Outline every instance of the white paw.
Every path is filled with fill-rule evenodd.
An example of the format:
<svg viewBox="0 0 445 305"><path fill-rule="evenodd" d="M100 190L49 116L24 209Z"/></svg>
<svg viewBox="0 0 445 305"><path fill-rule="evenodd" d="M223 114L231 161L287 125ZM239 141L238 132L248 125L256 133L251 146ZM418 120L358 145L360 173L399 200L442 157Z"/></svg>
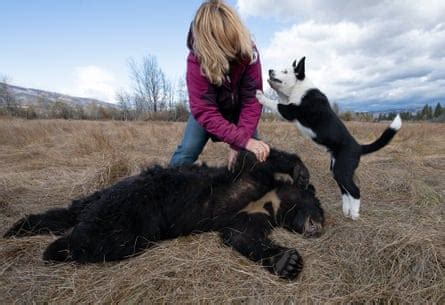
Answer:
<svg viewBox="0 0 445 305"><path fill-rule="evenodd" d="M342 204L343 212L345 217L350 217L351 213L351 209L350 205L349 196L345 195L342 195Z"/></svg>
<svg viewBox="0 0 445 305"><path fill-rule="evenodd" d="M360 203L360 199L356 199L352 197L350 197L350 205L351 209L350 211L350 215L353 220L358 220L359 218Z"/></svg>
<svg viewBox="0 0 445 305"><path fill-rule="evenodd" d="M261 90L257 90L256 93L256 97L261 104L264 104L264 98L265 98L264 94Z"/></svg>
<svg viewBox="0 0 445 305"><path fill-rule="evenodd" d="M360 207L360 199L356 199L349 195L345 194L342 197L343 204L342 206L343 208L343 212L345 217L349 217L354 220L358 220L360 217L359 213Z"/></svg>
<svg viewBox="0 0 445 305"><path fill-rule="evenodd" d="M356 214L351 214L351 216L350 216L352 220L358 220L360 217L358 213Z"/></svg>

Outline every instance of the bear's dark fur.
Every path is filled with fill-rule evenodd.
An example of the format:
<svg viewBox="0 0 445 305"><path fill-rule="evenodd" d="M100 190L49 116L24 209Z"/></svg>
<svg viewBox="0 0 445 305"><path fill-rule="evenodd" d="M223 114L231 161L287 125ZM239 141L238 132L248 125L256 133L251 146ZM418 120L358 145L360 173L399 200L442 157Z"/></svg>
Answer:
<svg viewBox="0 0 445 305"><path fill-rule="evenodd" d="M42 214L30 215L20 220L6 233L5 237L51 233L63 236L49 245L43 255L44 260L55 261L75 261L83 263L120 260L139 253L157 241L200 232L218 231L225 243L253 261L259 262L272 272L284 278L294 279L302 269L302 259L296 250L283 247L272 242L268 236L274 226L281 226L309 237L320 235L324 220L323 211L317 198L313 186L309 184L309 171L295 154L272 150L267 162L258 163L252 153L242 152L237 161L234 172L230 172L224 167L191 166L174 168L151 167L139 175L127 178L110 187L79 200L74 200L68 208L52 209Z"/></svg>

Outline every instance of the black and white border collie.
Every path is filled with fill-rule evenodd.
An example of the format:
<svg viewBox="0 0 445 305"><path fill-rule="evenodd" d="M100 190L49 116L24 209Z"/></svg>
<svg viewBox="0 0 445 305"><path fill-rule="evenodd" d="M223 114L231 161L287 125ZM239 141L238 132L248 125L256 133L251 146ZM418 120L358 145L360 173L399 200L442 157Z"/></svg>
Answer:
<svg viewBox="0 0 445 305"><path fill-rule="evenodd" d="M401 127L402 123L399 114L378 139L371 144L361 145L356 141L332 109L328 98L307 79L305 73L305 56L298 63L294 61L291 68L280 71L274 70L269 70L269 84L278 93L279 101L274 101L266 97L261 91L257 91L256 97L261 104L271 109L285 119L295 123L302 134L326 148L331 155L331 163L330 168L334 178L339 186L342 194L343 208L344 215L355 220L359 218L360 200L360 190L354 182L354 173L359 164L361 156L378 150L387 145Z"/></svg>

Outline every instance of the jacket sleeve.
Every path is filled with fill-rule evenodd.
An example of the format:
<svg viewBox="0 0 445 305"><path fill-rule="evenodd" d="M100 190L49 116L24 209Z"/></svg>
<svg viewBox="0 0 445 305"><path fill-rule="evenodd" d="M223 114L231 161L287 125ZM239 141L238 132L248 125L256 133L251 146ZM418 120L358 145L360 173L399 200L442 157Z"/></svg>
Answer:
<svg viewBox="0 0 445 305"><path fill-rule="evenodd" d="M201 74L200 64L191 51L187 60L187 66L186 79L189 97L190 109L192 114L199 124L208 132L214 135L224 142L229 144L233 147L244 148L251 135L243 128L231 123L224 118L218 109L216 88L210 83L206 77Z"/></svg>
<svg viewBox="0 0 445 305"><path fill-rule="evenodd" d="M251 63L247 65L247 67L240 81L240 94L241 110L237 128L241 128L248 137L246 141L251 138L257 128L262 110L262 106L256 98L256 90L262 90L262 74L260 58L256 47L254 47L254 57ZM232 148L237 149L237 147L232 146Z"/></svg>

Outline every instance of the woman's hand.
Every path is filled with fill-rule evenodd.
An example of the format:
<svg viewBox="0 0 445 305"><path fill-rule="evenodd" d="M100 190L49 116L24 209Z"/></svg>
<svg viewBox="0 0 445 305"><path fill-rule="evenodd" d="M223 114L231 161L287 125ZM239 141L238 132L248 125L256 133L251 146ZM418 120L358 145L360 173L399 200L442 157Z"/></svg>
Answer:
<svg viewBox="0 0 445 305"><path fill-rule="evenodd" d="M228 162L228 167L229 171L234 171L234 169L237 159L239 152L239 151L232 149L231 147L229 151Z"/></svg>
<svg viewBox="0 0 445 305"><path fill-rule="evenodd" d="M245 148L249 151L254 153L258 161L262 162L266 161L267 157L269 156L270 150L269 146L264 142L262 141L251 138L252 139L249 139Z"/></svg>

